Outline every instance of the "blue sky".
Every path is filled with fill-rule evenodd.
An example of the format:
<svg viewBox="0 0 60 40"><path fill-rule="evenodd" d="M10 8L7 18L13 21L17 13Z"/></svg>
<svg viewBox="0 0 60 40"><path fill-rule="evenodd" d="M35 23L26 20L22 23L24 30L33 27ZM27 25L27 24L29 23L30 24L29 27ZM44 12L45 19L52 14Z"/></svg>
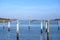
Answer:
<svg viewBox="0 0 60 40"><path fill-rule="evenodd" d="M11 18L16 19L14 18L19 19L51 19L60 18L60 0L0 0L0 17L5 18Z"/></svg>

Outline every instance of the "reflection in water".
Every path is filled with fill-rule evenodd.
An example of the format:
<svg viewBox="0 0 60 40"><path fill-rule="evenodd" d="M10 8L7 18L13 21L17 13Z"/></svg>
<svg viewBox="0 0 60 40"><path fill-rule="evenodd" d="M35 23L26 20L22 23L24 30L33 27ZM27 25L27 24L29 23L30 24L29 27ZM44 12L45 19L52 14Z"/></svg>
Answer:
<svg viewBox="0 0 60 40"><path fill-rule="evenodd" d="M3 27L3 32L4 30L4 25Z"/></svg>
<svg viewBox="0 0 60 40"><path fill-rule="evenodd" d="M40 35L40 40L42 40L42 32Z"/></svg>
<svg viewBox="0 0 60 40"><path fill-rule="evenodd" d="M8 32L10 32L10 28L8 28Z"/></svg>
<svg viewBox="0 0 60 40"><path fill-rule="evenodd" d="M10 28L8 28L8 40L10 40Z"/></svg>
<svg viewBox="0 0 60 40"><path fill-rule="evenodd" d="M8 28L8 40L10 40L10 28Z"/></svg>
<svg viewBox="0 0 60 40"><path fill-rule="evenodd" d="M1 40L4 40L4 30L2 30L2 34L3 34L1 38L3 37L3 39Z"/></svg>
<svg viewBox="0 0 60 40"><path fill-rule="evenodd" d="M28 31L30 31L30 26L28 26Z"/></svg>
<svg viewBox="0 0 60 40"><path fill-rule="evenodd" d="M16 36L16 40L19 40L19 33L17 31Z"/></svg>
<svg viewBox="0 0 60 40"><path fill-rule="evenodd" d="M46 40L49 40L49 34L50 33L46 32Z"/></svg>
<svg viewBox="0 0 60 40"><path fill-rule="evenodd" d="M60 26L58 26L58 31L60 31Z"/></svg>
<svg viewBox="0 0 60 40"><path fill-rule="evenodd" d="M8 30L8 40L10 40L10 32Z"/></svg>
<svg viewBox="0 0 60 40"><path fill-rule="evenodd" d="M30 30L28 30L28 40L30 40Z"/></svg>

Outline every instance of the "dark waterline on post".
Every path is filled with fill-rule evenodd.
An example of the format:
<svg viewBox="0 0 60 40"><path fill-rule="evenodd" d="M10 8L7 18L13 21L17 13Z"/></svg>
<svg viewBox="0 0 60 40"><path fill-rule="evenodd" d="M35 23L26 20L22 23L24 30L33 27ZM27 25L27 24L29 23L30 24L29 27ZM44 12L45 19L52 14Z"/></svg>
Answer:
<svg viewBox="0 0 60 40"><path fill-rule="evenodd" d="M47 20L46 23L46 32L50 33L49 32L49 20Z"/></svg>
<svg viewBox="0 0 60 40"><path fill-rule="evenodd" d="M16 32L16 36L17 40L19 40L19 33Z"/></svg>
<svg viewBox="0 0 60 40"><path fill-rule="evenodd" d="M46 32L46 40L49 40L49 34L50 33Z"/></svg>
<svg viewBox="0 0 60 40"><path fill-rule="evenodd" d="M3 32L4 30L4 25L3 27Z"/></svg>
<svg viewBox="0 0 60 40"><path fill-rule="evenodd" d="M46 31L46 40L49 40L49 23L50 22L46 21L47 22L45 27L48 27L45 29ZM42 36L43 38L44 29L43 31L43 26L44 26L42 22L41 25L42 26L39 25L40 28L41 26L40 32L40 40L43 40ZM16 40L19 40L19 30L20 32L18 25L18 21L17 24L16 34L15 38L16 36ZM8 26L8 40L10 40L10 23ZM30 32L31 28L30 30L31 25L30 27L30 22L29 21L28 27L29 34ZM57 28L58 28L59 31L60 29L60 25L59 27L60 23ZM3 28L4 30L4 26L3 24ZM36 30L35 29L35 31L36 31ZM44 33L44 35L45 35L45 34ZM30 38L30 37L29 36L29 38Z"/></svg>
<svg viewBox="0 0 60 40"><path fill-rule="evenodd" d="M40 40L42 40L42 33L40 33Z"/></svg>
<svg viewBox="0 0 60 40"><path fill-rule="evenodd" d="M30 31L30 20L28 20L28 31Z"/></svg>
<svg viewBox="0 0 60 40"><path fill-rule="evenodd" d="M30 31L30 26L28 26L28 31Z"/></svg>

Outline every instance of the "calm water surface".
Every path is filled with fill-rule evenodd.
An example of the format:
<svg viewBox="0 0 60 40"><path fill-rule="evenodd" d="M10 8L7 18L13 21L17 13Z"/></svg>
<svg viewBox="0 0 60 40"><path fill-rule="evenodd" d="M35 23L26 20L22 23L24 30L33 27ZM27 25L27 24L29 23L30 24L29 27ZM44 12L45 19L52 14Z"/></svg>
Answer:
<svg viewBox="0 0 60 40"><path fill-rule="evenodd" d="M48 35L47 34L45 31L45 27L44 27L42 35L40 32L40 24L37 24L33 25L35 24L32 25L31 23L30 30L28 30L28 26L27 23L23 24L22 22L19 27L19 40L60 40L60 30L58 30L58 27L56 23L55 24L51 23L49 27L50 28L49 31L50 31ZM9 34L8 29L8 27L6 23L5 26L3 27L5 27L3 31L1 23L0 25L0 40L16 40L16 25L15 24L17 23L11 23L10 32ZM8 38L8 36L9 36L9 37Z"/></svg>

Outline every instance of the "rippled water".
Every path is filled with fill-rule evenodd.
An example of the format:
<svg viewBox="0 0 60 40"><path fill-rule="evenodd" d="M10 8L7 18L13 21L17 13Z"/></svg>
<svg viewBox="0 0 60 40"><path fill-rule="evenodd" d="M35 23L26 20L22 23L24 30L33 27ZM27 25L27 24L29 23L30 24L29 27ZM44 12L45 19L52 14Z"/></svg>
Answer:
<svg viewBox="0 0 60 40"><path fill-rule="evenodd" d="M44 27L42 35L40 32L41 32L40 29L40 25L39 24L37 25L32 25L30 26L30 30L28 30L28 25L20 25L19 28L19 40L60 40L60 30L58 30L58 28L57 24L50 25L49 28L49 34L47 36L47 33L45 31L45 27ZM7 26L3 26L5 27L3 31L3 29L1 25L0 26L0 40L16 40L16 25L13 25L13 23L11 23L10 32L9 34L8 30L8 26L6 25Z"/></svg>

